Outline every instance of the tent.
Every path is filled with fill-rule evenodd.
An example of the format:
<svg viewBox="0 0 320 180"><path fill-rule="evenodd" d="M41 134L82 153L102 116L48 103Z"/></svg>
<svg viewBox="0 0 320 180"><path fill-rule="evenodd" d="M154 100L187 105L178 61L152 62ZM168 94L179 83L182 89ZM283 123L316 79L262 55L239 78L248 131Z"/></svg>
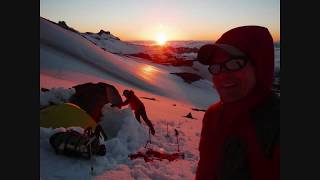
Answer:
<svg viewBox="0 0 320 180"><path fill-rule="evenodd" d="M95 84L93 83L87 83L74 86L73 87L76 91L76 93L71 97L70 102L71 102L77 105L87 112L95 121L95 122L99 122L102 115L101 111L103 106L108 103L117 104L122 102L122 99L117 89L113 86L112 85L101 82Z"/></svg>
<svg viewBox="0 0 320 180"><path fill-rule="evenodd" d="M40 127L50 128L69 127L81 127L85 129L85 128L90 127L94 128L96 127L96 123L91 116L78 106L74 104L70 103L65 103L57 105L53 105L41 110L40 113Z"/></svg>

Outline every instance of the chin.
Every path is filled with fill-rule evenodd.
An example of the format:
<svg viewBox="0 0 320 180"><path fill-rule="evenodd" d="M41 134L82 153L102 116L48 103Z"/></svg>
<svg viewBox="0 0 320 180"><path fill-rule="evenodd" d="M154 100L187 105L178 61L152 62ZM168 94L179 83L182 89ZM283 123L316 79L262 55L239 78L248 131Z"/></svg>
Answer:
<svg viewBox="0 0 320 180"><path fill-rule="evenodd" d="M219 93L221 94L220 97L221 95L221 100L226 103L230 103L238 101L244 98L246 96L242 94L237 93L239 92L237 91L233 92L231 92Z"/></svg>

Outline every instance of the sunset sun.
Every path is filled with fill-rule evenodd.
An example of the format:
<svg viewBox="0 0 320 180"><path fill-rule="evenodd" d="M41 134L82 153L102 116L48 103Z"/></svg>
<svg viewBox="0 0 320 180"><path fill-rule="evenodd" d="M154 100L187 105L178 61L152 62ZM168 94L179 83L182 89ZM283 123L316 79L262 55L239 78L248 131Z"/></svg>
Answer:
<svg viewBox="0 0 320 180"><path fill-rule="evenodd" d="M159 33L157 36L156 41L158 45L164 45L166 43L167 39L166 35L163 33Z"/></svg>

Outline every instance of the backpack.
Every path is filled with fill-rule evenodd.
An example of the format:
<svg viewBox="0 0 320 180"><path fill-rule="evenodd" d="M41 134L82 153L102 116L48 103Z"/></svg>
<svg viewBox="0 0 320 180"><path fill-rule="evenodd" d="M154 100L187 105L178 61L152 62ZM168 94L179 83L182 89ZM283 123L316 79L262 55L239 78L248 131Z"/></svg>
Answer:
<svg viewBox="0 0 320 180"><path fill-rule="evenodd" d="M82 157L88 159L90 159L92 155L97 155L104 156L106 153L106 148L104 144L100 144L99 138L100 136L100 131L102 130L100 125L98 125L94 133L92 133L91 128L87 128L82 135L81 133L80 133L74 130L70 129L65 132L59 132L54 134L50 137L49 141L54 150L55 150L56 154L62 154L67 156L76 157Z"/></svg>

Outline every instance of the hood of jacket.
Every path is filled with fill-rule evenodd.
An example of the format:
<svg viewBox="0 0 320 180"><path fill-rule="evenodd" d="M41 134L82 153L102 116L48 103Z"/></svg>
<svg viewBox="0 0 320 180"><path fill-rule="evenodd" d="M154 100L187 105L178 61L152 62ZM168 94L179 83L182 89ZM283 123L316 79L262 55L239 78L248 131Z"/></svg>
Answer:
<svg viewBox="0 0 320 180"><path fill-rule="evenodd" d="M254 106L263 99L271 93L272 88L272 84L274 76L274 46L272 37L270 33L267 28L262 27L258 26L242 26L230 30L223 34L216 42L216 44L224 44L235 47L243 52L249 59L255 68L256 84L254 88L250 94L242 100L249 102L250 106Z"/></svg>

